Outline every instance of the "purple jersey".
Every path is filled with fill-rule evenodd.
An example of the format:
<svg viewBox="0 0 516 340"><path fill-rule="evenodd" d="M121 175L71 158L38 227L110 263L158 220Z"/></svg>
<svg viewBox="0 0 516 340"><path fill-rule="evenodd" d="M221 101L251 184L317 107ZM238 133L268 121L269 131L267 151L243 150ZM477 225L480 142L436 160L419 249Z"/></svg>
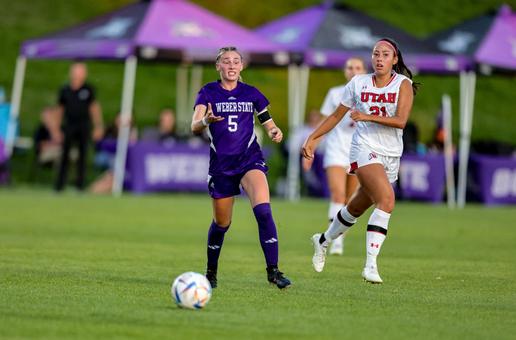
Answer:
<svg viewBox="0 0 516 340"><path fill-rule="evenodd" d="M207 105L211 103L214 115L224 117L224 120L210 124L208 128L208 132L211 143L210 175L235 175L245 170L252 163L263 162L263 157L254 133L254 113L263 111L269 104L267 98L255 87L239 82L236 88L230 91L223 89L219 80L206 84L199 92L195 105Z"/></svg>

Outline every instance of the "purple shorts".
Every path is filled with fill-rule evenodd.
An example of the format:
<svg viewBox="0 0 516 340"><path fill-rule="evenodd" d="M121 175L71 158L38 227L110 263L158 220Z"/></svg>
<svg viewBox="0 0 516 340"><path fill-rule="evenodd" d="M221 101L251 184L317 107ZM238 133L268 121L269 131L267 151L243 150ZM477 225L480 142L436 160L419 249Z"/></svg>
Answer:
<svg viewBox="0 0 516 340"><path fill-rule="evenodd" d="M235 175L220 175L208 176L208 188L210 196L215 199L230 197L241 194L240 185L241 180L246 173L251 170L256 169L261 171L267 174L268 168L265 162L262 160L250 164L246 167L244 169L242 172Z"/></svg>

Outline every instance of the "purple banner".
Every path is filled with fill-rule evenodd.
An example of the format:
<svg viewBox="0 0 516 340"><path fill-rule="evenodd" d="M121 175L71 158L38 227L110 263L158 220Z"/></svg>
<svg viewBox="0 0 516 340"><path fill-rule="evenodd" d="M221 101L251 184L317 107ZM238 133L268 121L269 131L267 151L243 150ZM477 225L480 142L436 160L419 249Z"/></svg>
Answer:
<svg viewBox="0 0 516 340"><path fill-rule="evenodd" d="M514 158L477 155L472 155L470 159L470 167L471 177L474 181L475 192L482 202L489 205L502 204L516 204L516 159Z"/></svg>
<svg viewBox="0 0 516 340"><path fill-rule="evenodd" d="M401 160L399 175L400 194L403 199L419 199L434 202L441 202L443 197L445 186L445 172L444 159L443 155L437 154L429 154L424 156L412 155L404 155Z"/></svg>
<svg viewBox="0 0 516 340"><path fill-rule="evenodd" d="M129 164L129 169L131 176L131 187L133 192L140 193L152 191L199 191L203 192L207 191L207 178L209 166L209 149L206 144L196 145L183 144L163 145L152 143L140 142L130 147L128 156Z"/></svg>

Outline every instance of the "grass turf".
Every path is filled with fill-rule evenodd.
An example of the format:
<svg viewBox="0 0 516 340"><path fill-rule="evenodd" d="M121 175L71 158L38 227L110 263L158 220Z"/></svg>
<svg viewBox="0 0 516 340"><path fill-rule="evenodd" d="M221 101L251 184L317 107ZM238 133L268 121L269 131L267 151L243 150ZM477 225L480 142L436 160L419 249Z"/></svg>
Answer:
<svg viewBox="0 0 516 340"><path fill-rule="evenodd" d="M236 202L232 227L226 238L219 269L219 285L206 309L201 311L181 310L172 304L169 285L178 274L190 270L202 272L204 268L206 232L211 216L209 199L204 195L182 195L128 196L118 199L69 193L59 196L44 191L26 190L0 190L0 338L91 338L134 337L157 338L342 338L437 339L477 338L510 339L516 330L516 233L514 208L486 208L474 205L460 211L451 211L444 207L410 203L399 203L391 220L391 227L379 261L380 271L385 282L381 285L365 284L360 277L364 256L364 228L368 216L363 217L348 235L344 257L329 257L324 273L312 271L310 235L324 228L327 205L325 201L307 200L294 204L278 200L272 202L279 233L281 268L294 282L293 287L283 292L266 283L264 265L253 214L246 200L240 199Z"/></svg>

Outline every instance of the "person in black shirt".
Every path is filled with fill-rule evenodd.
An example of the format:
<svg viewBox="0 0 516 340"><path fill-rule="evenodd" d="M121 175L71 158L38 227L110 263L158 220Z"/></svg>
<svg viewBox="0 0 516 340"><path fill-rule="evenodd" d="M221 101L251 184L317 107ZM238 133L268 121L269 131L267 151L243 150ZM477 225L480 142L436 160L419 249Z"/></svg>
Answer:
<svg viewBox="0 0 516 340"><path fill-rule="evenodd" d="M93 140L101 139L103 132L101 108L96 100L94 88L86 82L87 74L87 69L85 64L81 63L74 63L70 68L70 82L60 89L58 101L62 119L62 128L64 136L63 148L58 176L55 185L55 191L61 191L66 183L69 161L69 156L72 145L77 144L78 149L77 172L76 187L82 191L85 187L85 182L87 151L88 145L91 138L92 124L93 126Z"/></svg>

